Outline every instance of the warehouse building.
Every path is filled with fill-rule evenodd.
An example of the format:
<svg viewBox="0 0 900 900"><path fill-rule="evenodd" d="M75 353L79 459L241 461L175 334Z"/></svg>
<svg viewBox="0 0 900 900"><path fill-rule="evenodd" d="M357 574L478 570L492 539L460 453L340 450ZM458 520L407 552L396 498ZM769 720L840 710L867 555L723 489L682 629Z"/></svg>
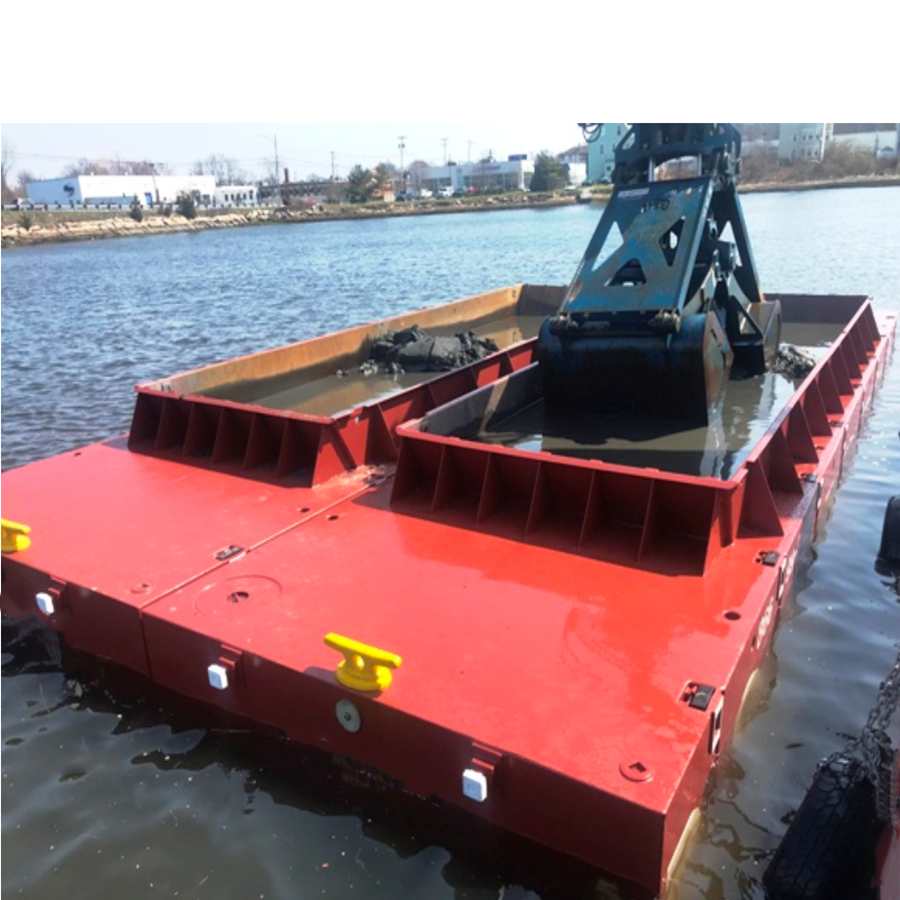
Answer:
<svg viewBox="0 0 900 900"><path fill-rule="evenodd" d="M27 202L36 205L82 207L130 206L134 198L145 208L175 203L182 192L192 193L198 204L208 206L215 205L217 191L226 191L226 188L217 189L214 176L189 175L185 176L157 175L80 175L72 177L42 180L26 183ZM247 191L246 187L227 189L229 193Z"/></svg>

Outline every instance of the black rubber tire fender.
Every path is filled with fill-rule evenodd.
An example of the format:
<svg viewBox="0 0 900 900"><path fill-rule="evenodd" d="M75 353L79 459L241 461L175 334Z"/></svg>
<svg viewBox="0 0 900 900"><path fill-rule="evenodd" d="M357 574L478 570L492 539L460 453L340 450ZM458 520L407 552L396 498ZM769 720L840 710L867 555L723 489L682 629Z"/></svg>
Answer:
<svg viewBox="0 0 900 900"><path fill-rule="evenodd" d="M875 850L881 831L876 815L874 787L866 776L861 762L855 759L840 757L821 767L763 878L768 900L868 900L875 900L872 882L875 872Z"/></svg>

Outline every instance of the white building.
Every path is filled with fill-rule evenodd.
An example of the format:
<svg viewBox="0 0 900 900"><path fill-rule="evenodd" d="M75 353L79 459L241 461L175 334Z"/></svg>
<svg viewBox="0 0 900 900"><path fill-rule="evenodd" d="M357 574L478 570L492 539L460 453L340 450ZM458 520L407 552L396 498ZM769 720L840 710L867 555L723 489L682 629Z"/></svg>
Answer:
<svg viewBox="0 0 900 900"><path fill-rule="evenodd" d="M192 193L200 205L212 205L216 193L215 177L209 176L128 175L80 175L75 177L44 180L26 183L27 200L34 204L46 204L52 206L116 206L129 207L135 196L143 207L164 204L174 204L181 193L186 191Z"/></svg>
<svg viewBox="0 0 900 900"><path fill-rule="evenodd" d="M578 145L557 155L556 158L559 163L568 167L568 184L574 186L581 185L588 181L587 163L588 159L588 150L586 145Z"/></svg>
<svg viewBox="0 0 900 900"><path fill-rule="evenodd" d="M254 207L259 205L259 196L257 187L253 185L221 185L214 187L213 202L214 207L239 208Z"/></svg>
<svg viewBox="0 0 900 900"><path fill-rule="evenodd" d="M628 131L629 125L625 123L606 123L599 126L598 130L588 140L587 180L596 184L611 181L615 165L615 150Z"/></svg>
<svg viewBox="0 0 900 900"><path fill-rule="evenodd" d="M474 163L451 163L441 166L430 166L424 180L428 189L437 190L443 187L449 187L455 190L466 190L472 188L479 190L524 190L529 186L534 170L534 162L527 158L527 154L511 155L506 161L498 161L490 157Z"/></svg>
<svg viewBox="0 0 900 900"><path fill-rule="evenodd" d="M568 181L570 185L581 185L588 181L587 172L587 166L585 162L570 162L563 164L568 166Z"/></svg>
<svg viewBox="0 0 900 900"><path fill-rule="evenodd" d="M778 159L784 161L821 161L824 155L825 144L833 137L833 125L829 123L781 123L779 127L778 154Z"/></svg>

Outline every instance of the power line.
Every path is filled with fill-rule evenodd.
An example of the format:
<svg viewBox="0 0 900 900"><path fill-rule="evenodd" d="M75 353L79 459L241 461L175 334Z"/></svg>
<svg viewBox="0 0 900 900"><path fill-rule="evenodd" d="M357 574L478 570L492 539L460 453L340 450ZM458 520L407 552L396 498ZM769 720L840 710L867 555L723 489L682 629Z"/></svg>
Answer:
<svg viewBox="0 0 900 900"><path fill-rule="evenodd" d="M86 159L103 160L118 160L124 163L149 162L149 157L135 157L123 159L114 153L92 154L52 154L23 151L16 149L12 154L15 159L26 159L54 161L62 163L77 163ZM211 153L201 154L186 160L156 160L157 164L173 167L193 165L206 160L213 156L222 156L236 163L263 165L273 159L262 155L243 157L233 156L226 153ZM273 141L276 160L324 167L330 164L328 159L310 159L301 153L297 154L290 150L285 154L283 149L279 152L277 145L277 137L262 136ZM337 150L329 153L331 159L386 161L386 155ZM445 157L449 138L442 138ZM479 142L468 140L471 156L471 145Z"/></svg>
<svg viewBox="0 0 900 900"><path fill-rule="evenodd" d="M58 162L61 166L80 163L87 160L99 162L116 162L126 166L151 162L159 168L175 169L192 167L216 157L221 157L237 165L261 168L272 164L272 158L261 155L238 157L212 152L186 160L152 159L148 157L136 157L124 159L113 153L90 155L59 154L23 151L17 149L12 152L13 159L18 162ZM369 154L352 151L331 150L328 158L309 159L302 151L296 154L289 149L285 156L283 148L279 151L276 136L272 137L277 178L280 165L308 166L314 169L331 170L335 177L337 164L342 161L346 164L361 162L383 162L390 157L385 154ZM404 161L407 155L430 162L428 153L421 154L404 152ZM468 161L471 162L473 145L480 145L477 140L468 138ZM449 138L441 138L444 162L446 165ZM409 149L405 136L400 136L404 144L404 151Z"/></svg>

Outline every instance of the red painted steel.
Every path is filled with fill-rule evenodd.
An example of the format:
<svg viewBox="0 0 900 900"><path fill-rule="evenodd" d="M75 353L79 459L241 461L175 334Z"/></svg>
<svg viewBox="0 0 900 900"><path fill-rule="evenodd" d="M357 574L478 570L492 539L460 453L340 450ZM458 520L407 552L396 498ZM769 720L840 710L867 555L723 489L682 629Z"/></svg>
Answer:
<svg viewBox="0 0 900 900"><path fill-rule="evenodd" d="M315 491L265 484L214 471L190 470L169 461L130 453L123 439L116 438L3 474L4 508L21 510L36 537L27 553L3 555L2 612L18 616L32 614L37 591L58 592L51 624L72 646L149 674L141 622L141 611L178 587L224 565L285 530L365 487L365 469Z"/></svg>
<svg viewBox="0 0 900 900"><path fill-rule="evenodd" d="M341 473L365 464L395 461L398 453L396 431L397 425L533 362L534 344L533 339L502 350L467 367L441 375L392 396L334 416L318 416L251 405L199 395L180 395L149 385L138 386L136 404L128 440L129 449L186 463L300 486L319 485Z"/></svg>
<svg viewBox="0 0 900 900"><path fill-rule="evenodd" d="M534 343L526 342L472 366L335 417L313 417L141 388L129 442L119 438L3 474L4 509L32 527L32 547L3 557L3 612L39 616L75 647L139 670L164 686L284 731L290 738L377 767L419 795L440 796L492 822L585 860L651 892L661 892L721 746L733 728L748 682L770 644L779 612L791 587L799 547L813 538L819 508L835 487L893 339L895 317L878 324L865 298L786 298L781 298L786 318L807 316L816 305L845 326L834 345L783 408L732 478L721 481L492 446L423 431L430 411L529 366ZM341 657L322 642L333 631L396 653L404 659L388 691L366 695L343 687L333 673ZM487 794L480 802L463 793L474 772ZM36 592L49 592L55 610L47 616L33 604Z"/></svg>

